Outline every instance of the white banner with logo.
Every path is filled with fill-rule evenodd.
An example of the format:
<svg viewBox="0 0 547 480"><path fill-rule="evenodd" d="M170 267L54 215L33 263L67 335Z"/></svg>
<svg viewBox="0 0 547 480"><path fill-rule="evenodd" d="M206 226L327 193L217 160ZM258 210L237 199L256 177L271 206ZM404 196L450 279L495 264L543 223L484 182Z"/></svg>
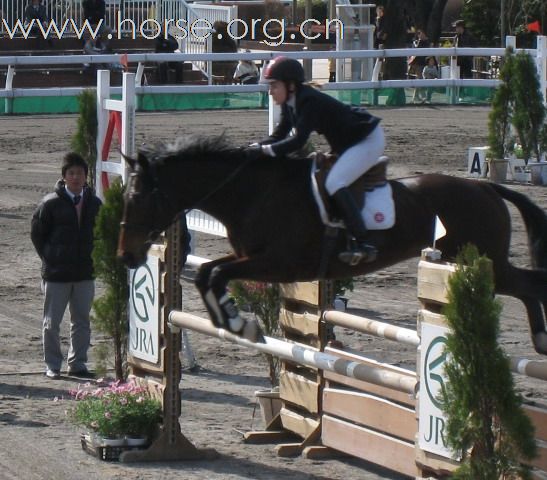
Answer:
<svg viewBox="0 0 547 480"><path fill-rule="evenodd" d="M130 324L129 337L129 355L155 364L159 363L159 312L160 308L159 299L159 258L149 255L146 264L136 269L130 269L130 284L129 317Z"/></svg>
<svg viewBox="0 0 547 480"><path fill-rule="evenodd" d="M447 382L444 370L446 359L445 347L448 328L426 323L421 323L421 367L419 413L419 445L421 449L449 458L455 458L453 452L447 448L445 437L445 430L446 420L441 408L440 398L441 392Z"/></svg>

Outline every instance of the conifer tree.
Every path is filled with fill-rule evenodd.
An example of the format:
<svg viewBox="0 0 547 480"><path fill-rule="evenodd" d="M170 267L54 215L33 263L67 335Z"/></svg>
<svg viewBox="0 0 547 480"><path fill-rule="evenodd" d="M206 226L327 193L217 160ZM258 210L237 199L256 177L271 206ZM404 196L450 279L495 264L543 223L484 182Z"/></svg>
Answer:
<svg viewBox="0 0 547 480"><path fill-rule="evenodd" d="M89 166L88 184L93 188L95 187L95 179L97 152L96 146L97 130L96 93L92 90L85 90L78 95L79 115L77 122L77 129L71 140L71 148L85 159Z"/></svg>
<svg viewBox="0 0 547 480"><path fill-rule="evenodd" d="M492 265L489 259L479 256L477 248L473 246L466 246L459 256L456 271L449 280L448 303L443 312L452 331L447 338L447 360L445 371L448 381L443 397L444 410L447 416L447 444L462 456L462 465L455 473L453 478L471 480L494 480L520 478L529 478L529 469L521 464L520 460L533 458L535 454L534 428L531 422L522 409L522 399L515 391L509 361L498 344L500 304L494 297L494 287Z"/></svg>
<svg viewBox="0 0 547 480"><path fill-rule="evenodd" d="M115 181L105 193L105 201L97 216L94 234L94 244L93 257L95 274L103 282L105 289L104 294L93 302L94 309L93 322L97 329L111 338L114 355L116 379L123 381L126 377L126 358L128 338L127 304L128 300L127 268L117 257L117 246L121 220L123 212L123 187L120 181Z"/></svg>

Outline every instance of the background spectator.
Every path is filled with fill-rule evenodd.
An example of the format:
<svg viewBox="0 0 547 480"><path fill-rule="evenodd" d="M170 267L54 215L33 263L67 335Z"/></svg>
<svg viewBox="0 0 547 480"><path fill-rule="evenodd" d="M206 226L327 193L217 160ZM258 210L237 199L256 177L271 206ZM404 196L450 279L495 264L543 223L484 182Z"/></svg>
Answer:
<svg viewBox="0 0 547 480"><path fill-rule="evenodd" d="M84 20L88 20L91 25L97 25L102 19L103 23L105 20L106 6L104 0L83 0L82 7L83 5L83 10Z"/></svg>
<svg viewBox="0 0 547 480"><path fill-rule="evenodd" d="M43 348L46 367L46 377L53 379L60 379L60 371L63 361L60 340L60 327L67 305L69 305L71 327L70 332L70 346L67 360L69 374L89 379L93 376L87 369L87 354L90 343L90 312L94 295L94 282L92 257L93 241L93 231L97 214L102 202L87 185L88 165L81 156L75 153L69 153L64 157L61 172L63 177L56 184L54 193L49 194L44 197L32 217L31 230L31 238L35 249L42 261L42 289L44 293L43 326Z"/></svg>
<svg viewBox="0 0 547 480"><path fill-rule="evenodd" d="M458 20L452 25L455 27L456 33L454 44L455 47L476 47L476 40L466 29L464 20ZM469 56L459 56L457 59L457 63L460 68L460 78L473 78L472 68L473 70L473 57Z"/></svg>
<svg viewBox="0 0 547 480"><path fill-rule="evenodd" d="M236 82L243 84L258 84L259 76L259 71L254 61L250 60L240 60L238 63L233 77ZM246 50L246 53L250 53L250 50Z"/></svg>
<svg viewBox="0 0 547 480"><path fill-rule="evenodd" d="M238 49L235 41L229 35L227 22L221 21L216 21L213 25L214 31L212 39L212 53L236 53ZM217 61L212 64L213 75L221 77L221 83L228 84L232 82L237 63L236 61Z"/></svg>
<svg viewBox="0 0 547 480"><path fill-rule="evenodd" d="M431 56L426 58L427 62L423 70L422 75L424 79L433 79L440 78L440 74L437 62L435 57ZM431 100L433 91L433 87L426 87L426 103L431 103Z"/></svg>
<svg viewBox="0 0 547 480"><path fill-rule="evenodd" d="M184 62L180 61L175 61L171 62L157 62L157 76L159 84L168 84L168 73L171 68L175 71L175 83L183 83L183 78ZM167 33L167 38L161 35L155 39L155 53L175 53L179 48L177 40L171 35Z"/></svg>
<svg viewBox="0 0 547 480"><path fill-rule="evenodd" d="M379 49L383 48L383 45L387 39L387 35L385 21L385 11L383 6L377 6L376 9L375 32L374 37L374 48Z"/></svg>

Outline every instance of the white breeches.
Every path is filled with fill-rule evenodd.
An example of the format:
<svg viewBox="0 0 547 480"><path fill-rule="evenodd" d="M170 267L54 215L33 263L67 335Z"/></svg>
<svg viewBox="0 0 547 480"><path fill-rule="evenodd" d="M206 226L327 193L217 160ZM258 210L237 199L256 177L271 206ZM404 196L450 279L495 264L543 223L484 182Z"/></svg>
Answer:
<svg viewBox="0 0 547 480"><path fill-rule="evenodd" d="M340 189L350 185L373 166L377 164L385 149L385 137L383 129L381 125L377 125L375 129L363 140L345 151L335 163L327 177L325 185L328 193L331 196Z"/></svg>

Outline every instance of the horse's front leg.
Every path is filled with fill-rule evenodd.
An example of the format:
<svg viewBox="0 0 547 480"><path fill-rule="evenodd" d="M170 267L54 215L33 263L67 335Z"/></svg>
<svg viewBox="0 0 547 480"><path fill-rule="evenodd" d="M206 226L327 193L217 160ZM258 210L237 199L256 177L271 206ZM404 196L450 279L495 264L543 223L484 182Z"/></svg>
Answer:
<svg viewBox="0 0 547 480"><path fill-rule="evenodd" d="M209 263L203 266L208 268L199 279L200 284L198 287L215 325L226 329L235 334L254 342L263 341L263 336L260 328L256 320L245 320L241 318L233 300L227 292L227 285L230 280L242 278L247 279L257 279L261 277L260 272L268 271L267 266L271 264L265 259L233 258L225 257L214 262L214 266Z"/></svg>
<svg viewBox="0 0 547 480"><path fill-rule="evenodd" d="M226 289L224 284L224 289L218 287L213 290L210 281L211 273L217 266L234 261L238 258L233 254L231 254L203 264L199 269L195 280L195 284L209 313L211 320L216 327L227 328L226 319L226 314L223 315L220 301L226 294Z"/></svg>

